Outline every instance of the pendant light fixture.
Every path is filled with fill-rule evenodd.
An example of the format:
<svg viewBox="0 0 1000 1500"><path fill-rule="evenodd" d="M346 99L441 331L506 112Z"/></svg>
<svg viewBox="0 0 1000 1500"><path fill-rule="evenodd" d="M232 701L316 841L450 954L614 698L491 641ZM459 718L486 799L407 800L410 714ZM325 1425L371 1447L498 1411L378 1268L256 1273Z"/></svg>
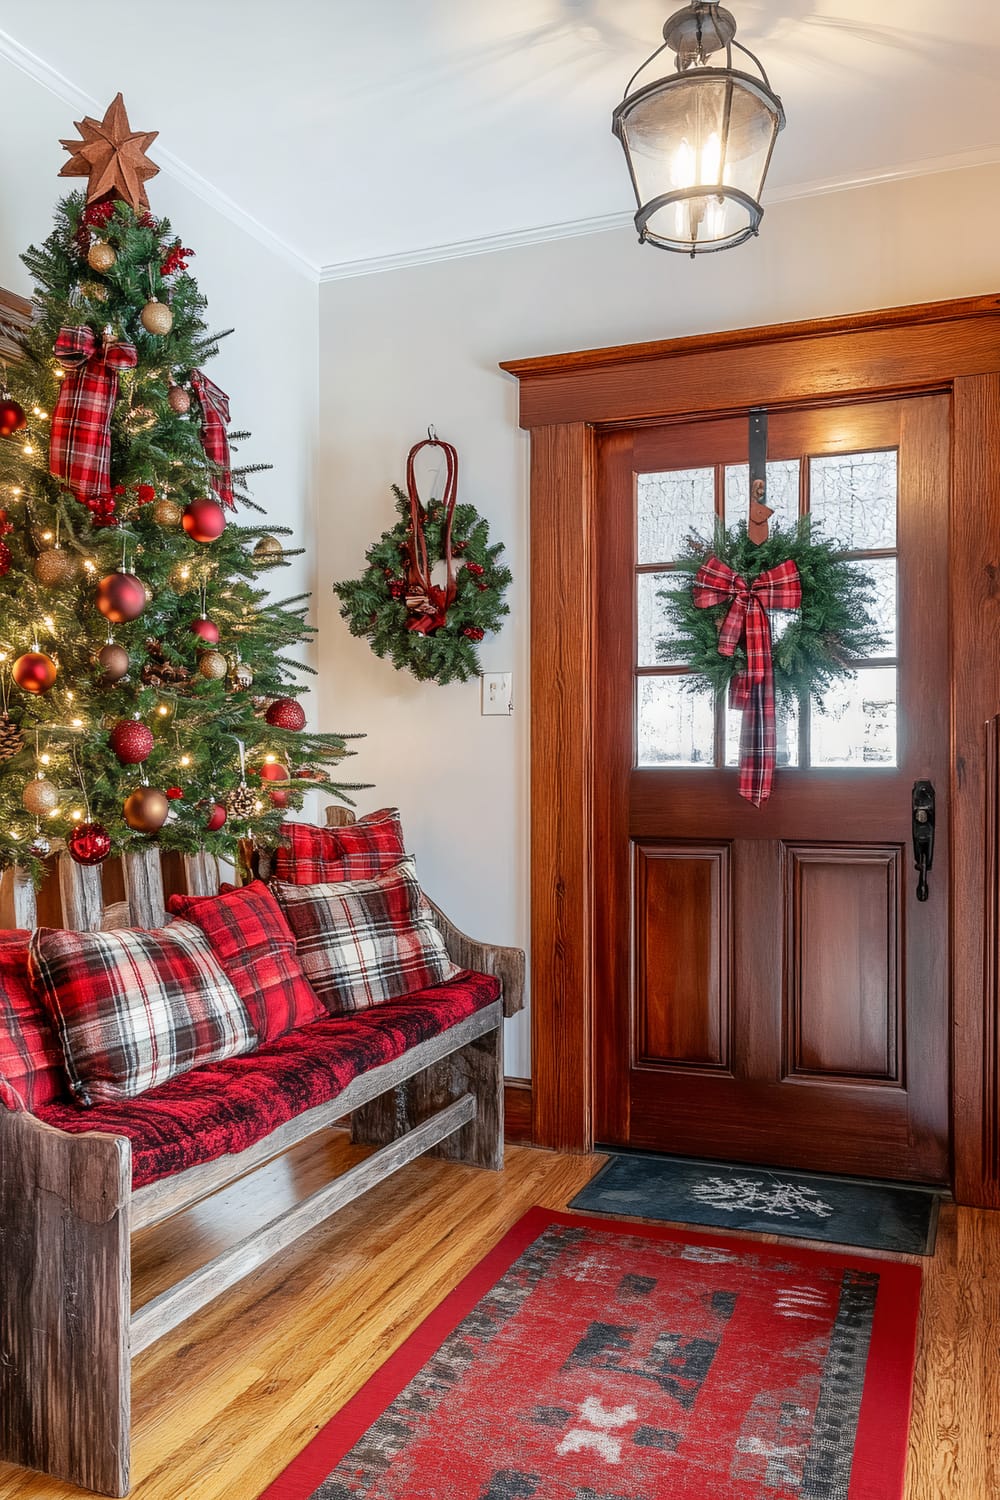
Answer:
<svg viewBox="0 0 1000 1500"><path fill-rule="evenodd" d="M786 123L783 108L758 59L734 40L737 22L723 5L696 0L671 16L663 27L664 43L637 69L613 115L613 130L625 152L638 207L634 218L640 241L692 255L734 247L757 233L762 215L760 199L776 136ZM638 76L667 49L675 53L675 71L630 91ZM749 60L758 74L733 67L734 47Z"/></svg>

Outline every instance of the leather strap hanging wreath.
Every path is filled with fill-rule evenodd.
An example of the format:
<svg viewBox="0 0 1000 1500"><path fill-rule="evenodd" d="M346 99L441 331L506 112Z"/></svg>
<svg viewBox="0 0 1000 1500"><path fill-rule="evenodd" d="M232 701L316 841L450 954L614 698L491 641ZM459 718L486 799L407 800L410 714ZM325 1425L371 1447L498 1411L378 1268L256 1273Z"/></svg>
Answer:
<svg viewBox="0 0 1000 1500"><path fill-rule="evenodd" d="M428 438L413 446L407 458L407 493L393 485L399 521L366 551L367 566L359 578L333 584L352 635L367 638L376 656L389 658L397 670L408 670L421 681L466 681L481 671L476 646L488 632L496 631L509 608L502 598L513 577L501 560L502 543L490 544L488 524L471 505L458 503L458 454L453 445L439 440L430 428ZM447 475L441 499L424 506L417 491L414 460L425 447L442 450Z"/></svg>

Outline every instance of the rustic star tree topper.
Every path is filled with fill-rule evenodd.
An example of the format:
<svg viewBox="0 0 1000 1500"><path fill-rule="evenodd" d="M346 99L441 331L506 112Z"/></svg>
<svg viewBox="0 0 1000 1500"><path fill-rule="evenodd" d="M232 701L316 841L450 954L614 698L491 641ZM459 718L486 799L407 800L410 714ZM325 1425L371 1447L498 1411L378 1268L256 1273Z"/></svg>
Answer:
<svg viewBox="0 0 1000 1500"><path fill-rule="evenodd" d="M157 174L160 169L146 157L146 152L157 136L157 131L132 132L120 91L108 108L102 122L88 116L75 124L82 140L62 140L60 144L71 153L71 159L61 169L59 176L84 176L88 178L87 204L121 198L136 211L150 207L144 183Z"/></svg>

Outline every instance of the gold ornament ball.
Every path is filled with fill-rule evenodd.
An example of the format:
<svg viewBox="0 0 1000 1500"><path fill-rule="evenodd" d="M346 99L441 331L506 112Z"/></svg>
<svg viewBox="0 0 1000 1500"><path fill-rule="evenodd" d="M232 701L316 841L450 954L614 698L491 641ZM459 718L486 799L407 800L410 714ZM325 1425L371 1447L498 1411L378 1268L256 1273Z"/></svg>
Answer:
<svg viewBox="0 0 1000 1500"><path fill-rule="evenodd" d="M238 660L230 663L229 676L230 685L237 691L247 691L253 684L253 673L247 664Z"/></svg>
<svg viewBox="0 0 1000 1500"><path fill-rule="evenodd" d="M228 665L224 655L218 651L210 650L201 653L198 663L198 669L201 675L209 680L220 680L227 675Z"/></svg>
<svg viewBox="0 0 1000 1500"><path fill-rule="evenodd" d="M152 509L152 518L157 525L166 528L172 528L180 525L183 514L183 508L171 500L166 498L156 501Z"/></svg>
<svg viewBox="0 0 1000 1500"><path fill-rule="evenodd" d="M41 586L47 588L57 588L69 583L77 573L77 558L74 554L62 548L52 547L41 552L35 560L33 567L34 577Z"/></svg>
<svg viewBox="0 0 1000 1500"><path fill-rule="evenodd" d="M104 274L111 270L116 263L117 257L114 248L105 242L97 242L90 246L87 256L87 262L91 269L99 273Z"/></svg>
<svg viewBox="0 0 1000 1500"><path fill-rule="evenodd" d="M173 314L170 306L153 298L145 304L140 315L140 319L145 329L152 334L162 336L169 334L173 325Z"/></svg>
<svg viewBox="0 0 1000 1500"><path fill-rule="evenodd" d="M168 403L174 414L183 415L189 411L191 402L188 392L181 386L174 384L170 387L168 394Z"/></svg>
<svg viewBox="0 0 1000 1500"><path fill-rule="evenodd" d="M83 296L90 300L102 302L106 301L108 296L108 289L101 284L89 281L81 284L80 289Z"/></svg>
<svg viewBox="0 0 1000 1500"><path fill-rule="evenodd" d="M254 548L253 555L255 559L265 559L278 556L283 552L283 544L279 539L267 533L259 539Z"/></svg>
<svg viewBox="0 0 1000 1500"><path fill-rule="evenodd" d="M59 791L49 780L36 778L25 785L22 795L22 803L26 810L35 817L42 817L47 815L59 806Z"/></svg>
<svg viewBox="0 0 1000 1500"><path fill-rule="evenodd" d="M152 834L158 831L166 820L170 807L170 802L161 790L149 787L139 787L126 798L123 807L123 816L128 826L135 831L147 834Z"/></svg>

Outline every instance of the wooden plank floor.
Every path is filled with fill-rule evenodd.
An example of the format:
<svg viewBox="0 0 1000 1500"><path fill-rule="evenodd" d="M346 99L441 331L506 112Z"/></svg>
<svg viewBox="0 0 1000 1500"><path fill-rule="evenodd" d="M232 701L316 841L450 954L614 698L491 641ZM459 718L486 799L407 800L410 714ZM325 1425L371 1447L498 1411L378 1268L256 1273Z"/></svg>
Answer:
<svg viewBox="0 0 1000 1500"><path fill-rule="evenodd" d="M522 1213L532 1203L561 1209L603 1161L509 1147L505 1173L497 1175L424 1159L409 1166L152 1347L136 1362L134 1386L133 1500L256 1500L257 1495ZM925 1262L924 1302L906 1500L1000 1500L1000 1215L947 1207L942 1214L936 1255ZM286 1158L228 1189L207 1204L137 1237L133 1259L137 1306L362 1155L340 1131L327 1138L305 1142ZM0 1500L79 1500L81 1490L0 1464Z"/></svg>

